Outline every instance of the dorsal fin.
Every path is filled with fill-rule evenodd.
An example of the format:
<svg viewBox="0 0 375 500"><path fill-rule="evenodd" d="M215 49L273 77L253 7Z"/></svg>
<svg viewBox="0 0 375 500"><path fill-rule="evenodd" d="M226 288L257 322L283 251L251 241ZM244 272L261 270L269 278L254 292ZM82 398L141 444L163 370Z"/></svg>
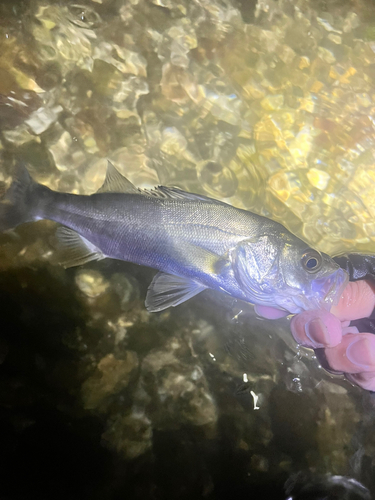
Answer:
<svg viewBox="0 0 375 500"><path fill-rule="evenodd" d="M135 186L115 168L113 164L108 160L107 172L105 180L101 188L96 193L106 193L110 192L115 193L135 193L162 199L170 199L196 201L212 203L222 205L227 205L225 203L203 195L186 192L178 188L174 187L158 186L153 189L139 189Z"/></svg>
<svg viewBox="0 0 375 500"><path fill-rule="evenodd" d="M225 203L208 197L204 195L186 192L180 189L175 187L158 186L153 189L145 189L141 190L141 193L148 196L165 199L175 199L182 200L197 201L206 202L223 205L227 205Z"/></svg>
<svg viewBox="0 0 375 500"><path fill-rule="evenodd" d="M107 171L105 180L101 188L96 192L99 193L111 192L114 193L126 193L135 192L139 194L139 190L127 179L121 174L118 171L108 159Z"/></svg>

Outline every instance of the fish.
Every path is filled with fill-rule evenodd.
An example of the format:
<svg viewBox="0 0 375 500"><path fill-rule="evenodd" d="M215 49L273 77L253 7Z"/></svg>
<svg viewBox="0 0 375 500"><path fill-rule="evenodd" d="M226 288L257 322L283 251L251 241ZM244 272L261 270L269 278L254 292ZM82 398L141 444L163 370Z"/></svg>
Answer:
<svg viewBox="0 0 375 500"><path fill-rule="evenodd" d="M286 313L295 314L306 310L323 308L328 310L337 302L348 280L348 275L329 256L314 249L286 229L283 225L268 218L203 195L190 193L174 187L159 186L149 190L137 188L109 162L104 183L96 193L89 195L79 195L54 191L32 179L25 164L18 162L11 185L0 200L0 232L11 230L23 223L43 219L52 220L62 225L57 229L57 236L64 251L64 267L78 266L94 260L106 258L118 259L153 268L159 271L154 277L148 289L145 304L148 311L157 312L182 303L206 289L219 290L234 298L260 306L275 308Z"/></svg>
<svg viewBox="0 0 375 500"><path fill-rule="evenodd" d="M368 488L355 479L343 476L327 474L323 475L300 471L289 477L284 486L285 492L287 496L287 500L332 500L336 499L345 500L371 500L372 496Z"/></svg>

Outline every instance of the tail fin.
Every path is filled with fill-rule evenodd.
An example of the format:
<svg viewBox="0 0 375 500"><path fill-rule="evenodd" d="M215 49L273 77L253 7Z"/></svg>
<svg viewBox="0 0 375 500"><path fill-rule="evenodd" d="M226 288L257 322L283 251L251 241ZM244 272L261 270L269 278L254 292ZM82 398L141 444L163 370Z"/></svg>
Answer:
<svg viewBox="0 0 375 500"><path fill-rule="evenodd" d="M0 199L0 232L2 232L14 228L22 223L34 220L35 189L38 185L31 177L23 163L18 163L13 176L13 181L10 187Z"/></svg>

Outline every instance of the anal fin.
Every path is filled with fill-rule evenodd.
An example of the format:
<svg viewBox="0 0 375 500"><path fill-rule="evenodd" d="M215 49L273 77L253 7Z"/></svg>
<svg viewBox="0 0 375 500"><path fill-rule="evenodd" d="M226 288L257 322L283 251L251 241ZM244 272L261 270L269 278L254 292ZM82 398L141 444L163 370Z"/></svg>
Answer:
<svg viewBox="0 0 375 500"><path fill-rule="evenodd" d="M205 289L206 287L187 278L182 278L177 276L159 272L154 277L148 289L145 303L146 307L149 312L158 312L170 307L174 307L193 297Z"/></svg>
<svg viewBox="0 0 375 500"><path fill-rule="evenodd" d="M90 242L73 230L63 226L57 229L56 236L61 244L62 250L60 260L61 265L66 268L82 265L88 262L105 258L104 254Z"/></svg>

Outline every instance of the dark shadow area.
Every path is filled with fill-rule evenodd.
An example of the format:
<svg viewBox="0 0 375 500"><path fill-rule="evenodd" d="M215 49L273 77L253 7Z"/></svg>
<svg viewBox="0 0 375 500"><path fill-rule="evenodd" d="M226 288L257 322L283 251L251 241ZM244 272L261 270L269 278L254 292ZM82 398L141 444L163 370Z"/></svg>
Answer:
<svg viewBox="0 0 375 500"><path fill-rule="evenodd" d="M83 307L74 294L72 273L66 273L63 281L49 268L22 268L2 273L0 277L0 302L2 306L2 324L0 336L0 353L2 361L0 368L0 465L1 475L0 498L5 500L58 499L118 499L123 498L146 499L178 498L183 499L212 498L256 498L261 493L270 498L283 498L282 491L283 477L276 484L266 481L266 474L247 476L249 457L246 452L238 453L232 440L232 428L225 419L221 419L220 440L209 440L194 427L165 432L154 431L152 451L133 461L127 461L103 446L101 437L106 427L102 417L83 409L80 397L80 388L84 378L80 361L82 354L66 346L63 340L77 330L85 332L87 318ZM101 332L89 332L99 336Z"/></svg>
<svg viewBox="0 0 375 500"><path fill-rule="evenodd" d="M167 499L196 500L257 499L285 500L284 484L292 474L309 469L312 460L319 466L321 458L318 452L317 437L318 406L311 405L311 398L306 394L297 394L286 390L282 383L275 385L261 412L253 412L253 398L247 389L237 392L242 380L207 362L204 370L217 406L218 419L214 436L203 426L162 424L166 429L161 429L152 421L152 447L132 460L127 460L115 448L110 449L103 438L112 418L129 415L138 381L135 376L122 392L114 394L106 412L83 409L82 386L90 373L88 358L94 354L99 360L110 347L104 331L90 323L92 312L79 297L74 281L75 271L63 271L55 266L44 265L36 268L19 268L0 273L0 301L2 314L0 336L0 500L32 500L67 499L78 500ZM135 325L126 346L141 357L159 348L165 339L186 328L190 329L194 317L212 319L215 304L207 293L201 300L195 299L162 321L154 314L149 325ZM244 338L240 335L226 347L230 356L240 356L239 363L260 370L269 349L276 342L263 333L254 345L243 344ZM301 484L301 480L295 487L300 499L314 499L329 491L345 492L345 484L333 485L330 479L319 479L316 489L313 476ZM125 271L139 279L143 297L152 271L138 266L111 262L116 271ZM216 312L215 327L219 336L229 327L225 307ZM238 334L252 328L245 322L235 328ZM203 346L194 346L203 360L208 358ZM100 264L102 273L108 272L109 260ZM78 348L73 339L79 335L83 340ZM108 304L109 315L119 305ZM280 465L284 456L287 463L284 471ZM373 466L369 463L364 469L370 472ZM81 346L87 344L88 354ZM369 476L367 484L373 483ZM369 498L352 496L346 498Z"/></svg>

